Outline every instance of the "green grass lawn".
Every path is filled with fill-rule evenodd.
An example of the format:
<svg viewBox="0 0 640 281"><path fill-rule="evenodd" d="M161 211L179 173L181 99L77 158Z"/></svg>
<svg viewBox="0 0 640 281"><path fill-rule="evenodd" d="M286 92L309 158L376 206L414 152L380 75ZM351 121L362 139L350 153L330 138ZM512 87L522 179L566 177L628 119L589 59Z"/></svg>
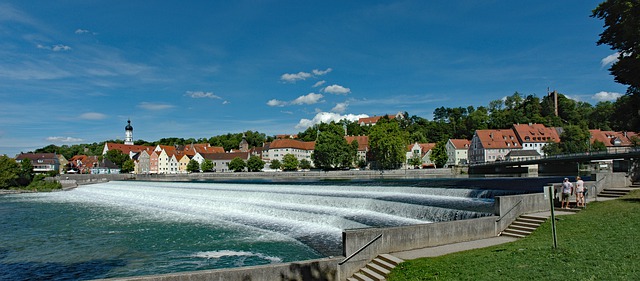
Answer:
<svg viewBox="0 0 640 281"><path fill-rule="evenodd" d="M486 248L461 252L433 258L423 258L404 262L394 269L387 279L391 281L404 280L640 280L640 203L640 189L618 200L589 203L586 209L574 215L557 216L557 225L558 248L554 250L550 219L546 222L531 235L514 242Z"/></svg>

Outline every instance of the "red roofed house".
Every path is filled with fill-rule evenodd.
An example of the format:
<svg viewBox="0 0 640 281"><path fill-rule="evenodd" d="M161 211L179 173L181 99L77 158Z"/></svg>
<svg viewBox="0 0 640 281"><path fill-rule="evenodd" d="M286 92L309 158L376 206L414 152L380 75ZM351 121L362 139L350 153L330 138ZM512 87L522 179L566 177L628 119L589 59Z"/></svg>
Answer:
<svg viewBox="0 0 640 281"><path fill-rule="evenodd" d="M589 130L590 134L590 143L592 144L596 141L603 142L607 149L607 152L612 153L626 152L633 146L633 142L632 138L639 138L638 134L634 132L624 132L606 131L602 131L598 129Z"/></svg>
<svg viewBox="0 0 640 281"><path fill-rule="evenodd" d="M76 155L69 160L69 165L70 171L74 171L78 173L85 174L90 173L92 167L97 166L99 161L98 156Z"/></svg>
<svg viewBox="0 0 640 281"><path fill-rule="evenodd" d="M510 151L523 148L519 141L513 129L498 129L496 130L476 130L476 131L471 141L468 154L470 163L472 164L505 160L505 157Z"/></svg>
<svg viewBox="0 0 640 281"><path fill-rule="evenodd" d="M383 116L375 116L371 117L367 117L359 118L358 123L361 126L372 126L376 124ZM404 120L404 116L402 112L398 112L398 113L394 115L390 114L391 115L385 115L390 119L399 118Z"/></svg>
<svg viewBox="0 0 640 281"><path fill-rule="evenodd" d="M513 128L522 146L522 150L536 150L538 154L544 156L543 147L550 142L554 142L556 143L560 142L559 134L556 128L546 127L542 124L533 124L514 124Z"/></svg>
<svg viewBox="0 0 640 281"><path fill-rule="evenodd" d="M451 166L460 165L466 165L469 161L468 156L468 152L471 142L465 139L449 139L446 145L447 155L448 153L448 159L446 165L447 167Z"/></svg>
<svg viewBox="0 0 640 281"><path fill-rule="evenodd" d="M345 136L345 138L348 144L350 144L354 141L357 141L358 145L357 157L359 161L363 160L366 164L368 162L369 152L370 151L369 144L369 140L368 136ZM359 163L353 163L357 165Z"/></svg>
<svg viewBox="0 0 640 281"><path fill-rule="evenodd" d="M282 163L284 155L288 154L292 154L300 161L304 159L310 162L313 167L313 162L311 158L311 154L313 153L315 146L315 142L304 142L299 140L291 139L275 139L274 141L265 145L265 149L263 152L263 160L266 162L268 167L270 162L276 159Z"/></svg>
<svg viewBox="0 0 640 281"><path fill-rule="evenodd" d="M16 163L21 163L23 160L28 159L30 160L33 167L34 173L46 173L51 171L55 171L59 173L61 168L60 165L60 161L58 155L55 153L22 153L17 155L15 159Z"/></svg>
<svg viewBox="0 0 640 281"><path fill-rule="evenodd" d="M414 157L419 157L422 162L421 166L424 168L427 167L431 167L435 168L435 164L430 160L431 150L435 147L436 143L417 143L417 142L412 145L408 145L406 154L405 167L413 167L409 165L409 160Z"/></svg>

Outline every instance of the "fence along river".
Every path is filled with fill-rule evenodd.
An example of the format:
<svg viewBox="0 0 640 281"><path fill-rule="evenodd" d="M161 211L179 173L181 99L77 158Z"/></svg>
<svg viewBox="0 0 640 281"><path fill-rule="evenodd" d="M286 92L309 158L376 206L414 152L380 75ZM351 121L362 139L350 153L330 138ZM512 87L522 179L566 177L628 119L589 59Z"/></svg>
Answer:
<svg viewBox="0 0 640 281"><path fill-rule="evenodd" d="M56 279L83 279L130 276L275 263L342 255L341 233L344 229L398 226L471 218L492 215L495 195L515 193L511 191L407 186L402 183L378 185L374 182L366 184L316 183L292 184L115 181L85 186L67 192L9 195L0 197L0 219L5 227L1 230L0 267L0 279L25 280L38 276Z"/></svg>

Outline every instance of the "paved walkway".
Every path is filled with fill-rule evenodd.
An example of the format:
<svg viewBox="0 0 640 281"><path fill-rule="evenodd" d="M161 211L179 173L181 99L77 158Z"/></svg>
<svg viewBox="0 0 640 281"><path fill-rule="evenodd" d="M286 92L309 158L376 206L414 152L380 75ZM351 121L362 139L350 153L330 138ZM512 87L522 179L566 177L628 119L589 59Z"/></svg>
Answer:
<svg viewBox="0 0 640 281"><path fill-rule="evenodd" d="M477 240L456 243L413 250L391 253L392 255L405 260L415 259L425 257L434 257L452 253L481 248L512 242L519 239L506 236L498 236L489 238ZM532 215L549 218L551 215L550 211L533 213L529 214ZM556 210L554 215L571 215L577 213L570 211Z"/></svg>

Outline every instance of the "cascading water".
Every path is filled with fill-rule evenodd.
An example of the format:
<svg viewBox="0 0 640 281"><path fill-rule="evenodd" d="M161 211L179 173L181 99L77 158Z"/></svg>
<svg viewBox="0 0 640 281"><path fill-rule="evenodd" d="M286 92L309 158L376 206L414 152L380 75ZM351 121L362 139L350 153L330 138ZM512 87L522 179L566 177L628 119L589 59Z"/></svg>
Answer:
<svg viewBox="0 0 640 281"><path fill-rule="evenodd" d="M20 270L38 267L55 279L65 273L76 274L75 270L84 268L82 279L164 273L180 271L243 266L309 259L341 254L341 234L344 229L409 225L492 215L494 201L484 193L471 189L432 188L397 186L369 186L258 184L166 182L112 182L85 186L66 192L12 195L0 197L0 217L10 217L18 221L7 221L0 233L4 240L0 249L0 272L11 272L17 274L4 276L0 273L0 279L30 278L28 269L19 276Z"/></svg>

